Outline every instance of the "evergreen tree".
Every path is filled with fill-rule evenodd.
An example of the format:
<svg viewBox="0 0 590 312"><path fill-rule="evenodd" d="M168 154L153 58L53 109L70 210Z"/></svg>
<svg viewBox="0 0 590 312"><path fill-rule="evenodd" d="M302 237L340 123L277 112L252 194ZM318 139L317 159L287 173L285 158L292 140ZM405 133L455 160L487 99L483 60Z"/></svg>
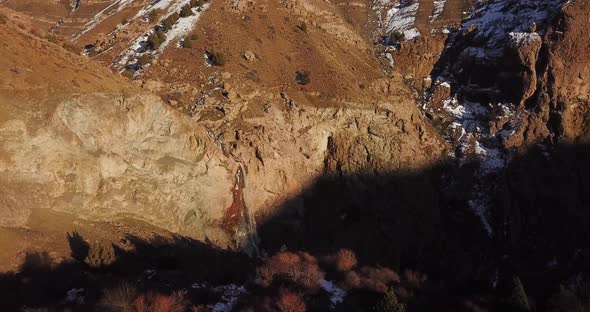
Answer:
<svg viewBox="0 0 590 312"><path fill-rule="evenodd" d="M383 298L381 300L375 307L375 312L405 312L406 310L405 304L399 303L396 295L393 288L389 287L386 291Z"/></svg>
<svg viewBox="0 0 590 312"><path fill-rule="evenodd" d="M548 311L553 312L579 312L584 311L583 307L579 299L574 292L568 289L562 285L558 293L552 296L549 301L549 307Z"/></svg>
<svg viewBox="0 0 590 312"><path fill-rule="evenodd" d="M510 290L510 294L507 300L508 305L516 311L530 311L530 308L527 296L521 281L519 277L513 276L510 282L509 288Z"/></svg>

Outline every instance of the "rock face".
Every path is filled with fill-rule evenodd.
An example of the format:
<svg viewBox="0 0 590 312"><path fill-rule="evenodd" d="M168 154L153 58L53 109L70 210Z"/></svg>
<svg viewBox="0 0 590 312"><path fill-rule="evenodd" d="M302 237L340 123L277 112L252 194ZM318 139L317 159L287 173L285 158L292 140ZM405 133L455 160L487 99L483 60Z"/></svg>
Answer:
<svg viewBox="0 0 590 312"><path fill-rule="evenodd" d="M315 179L332 167L347 171L377 171L426 166L441 157L444 146L431 127L423 121L410 92L397 77L376 82L384 100L370 103L337 102L319 107L310 102L313 96L294 93L257 90L243 92L227 83L211 92L191 116L170 108L157 96L146 94L81 58L21 33L15 28L4 28L1 34L13 38L12 43L0 50L14 70L4 73L3 81L13 82L2 86L0 136L0 189L2 201L0 217L3 226L25 225L30 209L43 208L68 212L90 219L111 220L122 218L138 219L169 230L203 240L209 240L221 246L236 246L248 239L255 217L272 214L275 207L300 192ZM56 66L53 79L42 79L50 67L36 65L69 57L72 66ZM18 50L41 55L37 58L19 58ZM33 104L47 98L49 102L41 106L42 111L32 110ZM35 91L34 78L46 84L41 92ZM85 67L85 73L76 75L74 68ZM104 74L96 85L90 79ZM221 79L230 79L232 75L221 75ZM53 89L53 97L44 94ZM32 73L23 68L37 68Z"/></svg>
<svg viewBox="0 0 590 312"><path fill-rule="evenodd" d="M29 133L24 120L10 120L3 124L3 154L6 160L2 164L2 176L6 179L44 187L26 197L27 206L31 208L52 208L96 219L115 219L119 217L130 216L167 228L175 232L191 234L197 237L210 237L207 221L220 218L223 207L229 206L230 200L226 185L231 185L231 175L218 160L210 161L205 141L189 127L188 120L181 118L165 108L157 97L148 97L115 98L109 95L95 94L66 100L57 107L48 125L36 133ZM192 215L204 215L208 216L202 219L191 218Z"/></svg>
<svg viewBox="0 0 590 312"><path fill-rule="evenodd" d="M477 10L473 18L465 23L461 31L450 39L451 43L433 73L442 81L449 81L456 88L455 97L462 101L482 103L484 111L491 107L495 117L486 122L492 136L496 136L504 148L515 148L553 139L577 140L586 137L585 116L589 102L584 95L588 90L588 83L583 80L588 71L587 58L587 36L582 33L582 21L587 18L588 1L567 2L559 1L544 2L538 6L534 0L515 3L508 1L494 1Z"/></svg>
<svg viewBox="0 0 590 312"><path fill-rule="evenodd" d="M574 252L571 246L540 248L541 243L529 236L543 237L557 246L564 236L585 236L583 221L575 221L575 215L586 215L583 206L588 200L574 185L586 185L586 180L581 173L565 178L574 171L584 172L586 168L578 162L588 154L586 145L565 146L565 144L583 144L588 141L589 83L585 80L589 72L589 38L583 27L590 17L590 1L521 1L499 0L482 3L457 31L451 34L444 50L432 73L433 85L425 91L424 110L446 139L455 147L453 155L461 164L477 163L473 184L466 193L472 194L466 203L480 218L489 235L502 243L515 259L548 263L551 251L569 258ZM554 231L552 235L536 234L556 225L577 224L560 237Z"/></svg>
<svg viewBox="0 0 590 312"><path fill-rule="evenodd" d="M554 24L549 29L545 37L546 42L546 55L547 65L545 69L543 78L539 83L537 96L539 108L548 107L552 109L552 113L548 126L556 130L558 135L569 141L585 141L589 139L588 126L588 113L590 109L590 100L588 96L590 89L590 40L584 28L590 16L590 1L575 1L565 5L561 14Z"/></svg>

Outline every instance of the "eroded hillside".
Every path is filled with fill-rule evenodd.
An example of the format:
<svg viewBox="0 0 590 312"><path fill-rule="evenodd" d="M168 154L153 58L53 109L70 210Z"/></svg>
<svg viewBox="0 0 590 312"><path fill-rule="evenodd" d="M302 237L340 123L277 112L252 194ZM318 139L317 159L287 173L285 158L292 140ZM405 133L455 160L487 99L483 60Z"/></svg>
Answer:
<svg viewBox="0 0 590 312"><path fill-rule="evenodd" d="M224 286L213 287L203 280L187 286L194 273L183 260L179 268L159 268L149 268L142 283L157 275L170 291L188 288L214 312L218 306L198 292L213 292L226 309L284 311L281 299L296 301L297 311L360 308L383 297L411 309L442 307L450 311L546 311L564 297L584 307L584 259L588 246L587 180L588 92L588 35L584 30L590 11L588 0L517 0L331 1L302 0L10 1L2 2L0 28L0 84L0 224L19 241L26 234L41 245L44 232L54 237L60 231L41 226L39 209L69 213L79 224L107 229L133 219L147 223L115 235L89 230L88 235L111 241L114 250L143 245L121 233L149 232L152 225L180 235L183 254L195 246L214 250L214 259L239 259L235 254L217 254L217 248L248 253L261 266L253 273L241 272L237 286L225 276ZM52 261L83 266L82 261L59 244ZM28 249L7 248L9 261L18 261ZM552 289L565 281L573 295ZM401 276L380 266L407 271ZM251 270L249 261L233 269ZM70 245L72 224L66 225ZM343 270L339 256L349 262Z"/></svg>
<svg viewBox="0 0 590 312"><path fill-rule="evenodd" d="M324 171L327 149L337 145L350 150L348 161L359 169L392 170L422 167L437 160L444 146L413 104L410 91L396 78L387 78L375 70L363 69L368 74L365 91L355 96L324 94L313 89L322 87L322 75L330 72L330 68L319 66L311 74L314 83L300 88L294 81L295 65L290 75L263 71L267 57L257 50L259 71L269 75L257 86L257 81L242 78L258 69L242 70L239 52L225 51L233 56L221 72L220 67L206 68L202 60L188 62L178 56L198 51L170 47L144 75L151 78L165 69L162 64L169 64L173 71L186 70L181 62L202 69L201 76L210 75L202 88L188 76L184 84L188 90L177 84L175 92L187 97L195 94L188 106L171 106L149 92L146 86L157 85L163 98L172 91L165 86L170 76L162 74L157 81L146 80L140 89L79 56L65 52L55 45L26 34L17 27L4 25L3 36L11 44L2 48L9 71L3 73L5 80L3 105L7 108L3 129L4 169L6 200L4 225L25 224L28 209L41 207L71 212L85 217L103 219L131 216L174 231L202 239L207 238L224 246L235 246L253 231L250 217L268 215L277 205L295 195ZM377 63L362 47L357 53L367 66L377 67ZM358 89L357 80L339 86L343 93ZM41 112L30 108L24 103L37 103L43 99L48 99ZM328 34L320 30L308 30L311 41ZM286 88L281 88L273 76L283 77ZM316 51L319 64L331 64ZM337 91L329 87L337 81L326 79L326 90ZM20 49L35 55L21 58ZM55 68L41 65L49 62L57 64ZM27 189L31 190L26 197L19 195ZM212 3L211 15L217 10Z"/></svg>

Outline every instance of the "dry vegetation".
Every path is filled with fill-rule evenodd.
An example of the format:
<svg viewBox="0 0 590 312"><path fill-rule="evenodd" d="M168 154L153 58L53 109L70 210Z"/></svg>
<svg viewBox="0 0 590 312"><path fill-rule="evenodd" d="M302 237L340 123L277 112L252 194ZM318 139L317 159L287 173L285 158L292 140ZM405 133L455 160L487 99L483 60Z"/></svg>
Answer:
<svg viewBox="0 0 590 312"><path fill-rule="evenodd" d="M357 263L357 261L356 256L352 250L348 249L341 249L337 252L335 262L335 266L338 271L345 272L349 271L355 267Z"/></svg>
<svg viewBox="0 0 590 312"><path fill-rule="evenodd" d="M298 285L306 289L318 289L320 285L320 281L324 278L325 273L320 270L317 260L310 254L302 252L297 253L287 252L281 252L267 259L264 264L257 269L257 274L256 283L264 287L268 287L276 281L287 281Z"/></svg>

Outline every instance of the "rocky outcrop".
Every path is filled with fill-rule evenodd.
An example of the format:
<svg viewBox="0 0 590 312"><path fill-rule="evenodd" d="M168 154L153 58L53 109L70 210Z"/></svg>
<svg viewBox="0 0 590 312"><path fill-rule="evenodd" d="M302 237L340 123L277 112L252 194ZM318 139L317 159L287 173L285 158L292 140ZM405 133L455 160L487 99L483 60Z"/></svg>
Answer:
<svg viewBox="0 0 590 312"><path fill-rule="evenodd" d="M158 98L151 96L113 97L103 93L69 99L60 104L46 125L36 133L28 132L26 121L15 119L4 122L0 128L3 160L0 164L0 178L4 199L9 202L2 210L2 225L23 225L26 221L26 211L35 208L45 208L68 212L91 219L110 220L126 217L142 220L169 230L201 239L208 239L222 246L232 245L233 233L224 233L221 224L231 212L235 171L243 170L243 196L245 206L253 213L268 213L282 201L299 192L323 171L326 152L335 149L342 152L333 155L334 165L348 172L377 172L428 164L438 156L443 145L433 137L427 125L421 123L419 113L408 104L400 103L394 106L384 103L369 109L355 106L304 111L294 100L294 109L285 111L283 99L279 97L265 115L236 117L244 120L245 124L228 125L217 121L204 121L198 127L188 118L166 108ZM235 232L242 231L246 224L241 223ZM247 110L250 104L244 103L242 109Z"/></svg>
<svg viewBox="0 0 590 312"><path fill-rule="evenodd" d="M226 168L222 159L211 154L204 136L193 129L188 120L165 108L157 97L137 96L126 98L118 98L104 93L71 98L61 103L43 128L36 133L28 132L25 120L13 119L5 122L0 128L3 160L0 166L2 184L8 191L17 192L14 188L20 185L37 185L37 189L21 199L13 197L12 206L17 206L22 211L34 208L50 208L94 219L111 220L128 216L177 232L200 238L220 239L212 220L220 219L224 209L232 203L228 187L232 182L231 168ZM3 225L20 225L24 219L15 224L11 219L2 218Z"/></svg>
<svg viewBox="0 0 590 312"><path fill-rule="evenodd" d="M401 78L381 78L369 87L383 100L361 102L324 100L312 93L268 90L230 83L231 73L221 74L211 91L186 114L169 106L147 90L162 88L162 84L146 82L142 91L80 57L69 54L59 48L23 34L15 28L0 29L0 35L12 36L11 44L1 48L2 61L11 64L12 71L0 73L1 80L12 82L1 86L0 101L1 114L0 125L0 221L2 226L25 226L30 210L41 208L68 212L88 219L111 220L122 218L138 219L165 229L224 246L236 247L252 239L254 219L262 220L284 202L297 195L318 177L335 167L342 172L379 172L427 166L441 158L444 146L432 128L423 120L408 89L404 87ZM25 56L38 53L39 57L22 57L13 51L22 51Z"/></svg>
<svg viewBox="0 0 590 312"><path fill-rule="evenodd" d="M546 44L545 59L546 65L543 78L539 81L538 92L536 99L538 108L542 111L550 109L551 111L547 125L556 135L568 141L586 141L590 138L588 130L588 115L590 111L590 67L590 39L586 30L587 22L590 17L590 1L572 1L564 6L563 11L557 20L549 29L545 37Z"/></svg>

